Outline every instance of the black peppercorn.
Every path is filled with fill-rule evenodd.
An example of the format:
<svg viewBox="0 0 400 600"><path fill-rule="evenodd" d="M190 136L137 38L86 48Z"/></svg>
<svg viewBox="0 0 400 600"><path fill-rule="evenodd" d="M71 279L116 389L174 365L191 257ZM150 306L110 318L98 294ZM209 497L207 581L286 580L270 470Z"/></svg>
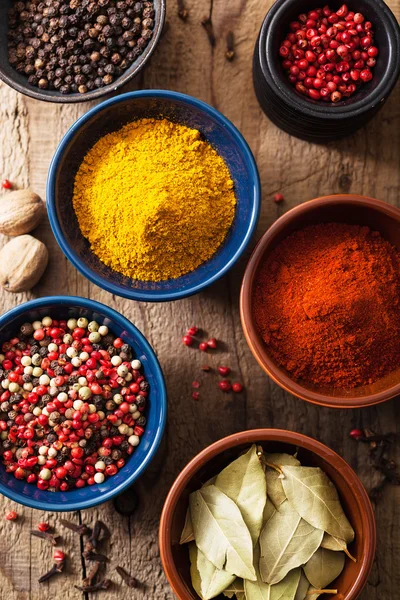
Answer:
<svg viewBox="0 0 400 600"><path fill-rule="evenodd" d="M8 45L9 62L19 72L27 76L29 83L42 89L57 89L63 94L74 92L85 93L89 90L111 84L141 53L151 37L154 24L154 7L152 2L136 2L132 0L47 0L43 3L36 0L16 2L9 12ZM93 68L93 63L100 62L100 55L107 59L104 64L99 65L103 70L98 74ZM68 69L67 66L80 64L83 69ZM85 75L85 82L81 77L77 80L76 75Z"/></svg>

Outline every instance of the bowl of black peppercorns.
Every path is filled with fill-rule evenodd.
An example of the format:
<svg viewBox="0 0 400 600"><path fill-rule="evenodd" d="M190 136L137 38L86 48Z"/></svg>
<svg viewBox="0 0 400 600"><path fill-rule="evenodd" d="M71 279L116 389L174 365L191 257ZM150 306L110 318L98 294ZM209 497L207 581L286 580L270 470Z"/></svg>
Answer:
<svg viewBox="0 0 400 600"><path fill-rule="evenodd" d="M115 91L135 76L147 62L154 50L162 32L165 16L165 0L1 0L0 5L0 79L19 92L40 100L63 103L81 102L96 99Z"/></svg>

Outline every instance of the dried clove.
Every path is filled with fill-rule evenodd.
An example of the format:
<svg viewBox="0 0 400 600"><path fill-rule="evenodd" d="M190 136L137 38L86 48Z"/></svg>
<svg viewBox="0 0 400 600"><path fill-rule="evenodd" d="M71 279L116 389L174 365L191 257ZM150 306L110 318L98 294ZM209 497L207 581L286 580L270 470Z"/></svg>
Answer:
<svg viewBox="0 0 400 600"><path fill-rule="evenodd" d="M103 579L103 580L95 584L88 586L79 586L75 585L74 587L80 591L85 592L94 592L102 590L107 590L110 586L112 582L111 580L107 579Z"/></svg>
<svg viewBox="0 0 400 600"><path fill-rule="evenodd" d="M91 530L88 526L84 524L78 525L72 522L65 519L60 519L60 523L63 527L67 528L81 536L90 534Z"/></svg>
<svg viewBox="0 0 400 600"><path fill-rule="evenodd" d="M87 540L85 544L85 552L96 552L100 543L106 539L110 538L110 531L103 522L99 520L95 524L92 532L90 536Z"/></svg>
<svg viewBox="0 0 400 600"><path fill-rule="evenodd" d="M123 567L117 566L116 569L117 572L121 577L128 587L132 588L136 588L138 584L137 580L126 571Z"/></svg>
<svg viewBox="0 0 400 600"><path fill-rule="evenodd" d="M32 529L31 534L32 535L39 538L44 539L48 541L54 546L56 546L59 540L59 536L55 536L51 533L37 530L33 530Z"/></svg>
<svg viewBox="0 0 400 600"><path fill-rule="evenodd" d="M108 557L104 555L99 553L95 553L91 551L85 551L81 554L85 559L90 561L102 563L109 562L109 558Z"/></svg>
<svg viewBox="0 0 400 600"><path fill-rule="evenodd" d="M204 17L201 22L201 23L204 28L206 32L211 46L214 47L216 43L216 38L214 33L212 21L210 16L208 17Z"/></svg>
<svg viewBox="0 0 400 600"><path fill-rule="evenodd" d="M178 9L177 13L179 18L183 21L185 21L187 20L189 15L189 11L186 8L183 0L177 0Z"/></svg>
<svg viewBox="0 0 400 600"><path fill-rule="evenodd" d="M227 47L225 55L226 59L230 62L235 58L234 39L234 35L232 31L229 31L226 39Z"/></svg>
<svg viewBox="0 0 400 600"><path fill-rule="evenodd" d="M43 575L38 579L38 582L41 583L46 581L53 577L56 574L63 572L65 565L65 561L61 561L63 562L55 563L53 566L50 571L49 571Z"/></svg>
<svg viewBox="0 0 400 600"><path fill-rule="evenodd" d="M94 580L99 570L100 566L100 562L95 562L93 566L89 572L86 578L83 579L82 586L86 588L91 586L94 584Z"/></svg>
<svg viewBox="0 0 400 600"><path fill-rule="evenodd" d="M377 500L387 484L400 485L400 475L396 470L396 464L391 460L386 457L388 446L396 439L396 434L391 433L387 434L377 434L370 429L366 428L361 431L362 435L358 435L357 440L369 444L369 453L374 469L382 475L382 481L372 489L369 494L372 500Z"/></svg>

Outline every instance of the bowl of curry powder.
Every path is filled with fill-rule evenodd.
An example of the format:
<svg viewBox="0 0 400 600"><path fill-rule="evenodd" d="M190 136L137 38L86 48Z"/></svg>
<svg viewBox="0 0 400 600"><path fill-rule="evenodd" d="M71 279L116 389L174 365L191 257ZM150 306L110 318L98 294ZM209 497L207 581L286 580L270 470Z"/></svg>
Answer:
<svg viewBox="0 0 400 600"><path fill-rule="evenodd" d="M59 145L50 167L47 189L49 219L57 241L68 258L88 279L114 294L136 300L157 301L175 300L197 293L224 275L237 261L248 245L258 220L260 204L260 185L258 171L249 147L240 133L221 113L195 98L174 92L158 90L127 93L107 101L91 109L72 126Z"/></svg>

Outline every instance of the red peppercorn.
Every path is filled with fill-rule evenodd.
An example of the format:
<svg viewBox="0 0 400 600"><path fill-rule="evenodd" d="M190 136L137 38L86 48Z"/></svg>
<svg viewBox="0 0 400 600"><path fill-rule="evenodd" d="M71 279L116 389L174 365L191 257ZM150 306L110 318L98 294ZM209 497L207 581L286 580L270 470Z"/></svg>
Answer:
<svg viewBox="0 0 400 600"><path fill-rule="evenodd" d="M370 70L366 69L365 69L360 72L360 79L365 83L369 82L373 77L373 76Z"/></svg>
<svg viewBox="0 0 400 600"><path fill-rule="evenodd" d="M372 46L368 48L367 52L369 57L373 57L374 59L377 55L378 57L379 52L378 48L376 46Z"/></svg>
<svg viewBox="0 0 400 600"><path fill-rule="evenodd" d="M340 101L341 99L342 101L342 94L338 91L334 91L336 92L332 92L331 97L331 101L335 103Z"/></svg>
<svg viewBox="0 0 400 600"><path fill-rule="evenodd" d="M279 193L275 193L273 199L275 203L279 203L285 200L283 194Z"/></svg>
<svg viewBox="0 0 400 600"><path fill-rule="evenodd" d="M44 339L45 335L45 333L43 329L38 329L34 331L33 336L35 340L40 341Z"/></svg>
<svg viewBox="0 0 400 600"><path fill-rule="evenodd" d="M208 350L209 346L207 342L201 342L199 345L199 349L204 352L206 352Z"/></svg>
<svg viewBox="0 0 400 600"><path fill-rule="evenodd" d="M38 525L38 530L44 532L45 532L49 531L50 527L50 525L48 523L44 522L40 522Z"/></svg>
<svg viewBox="0 0 400 600"><path fill-rule="evenodd" d="M350 431L350 437L356 440L358 440L364 437L363 431L359 429L354 429Z"/></svg>
<svg viewBox="0 0 400 600"><path fill-rule="evenodd" d="M187 346L192 346L192 345L194 341L193 337L189 335L184 335L182 339L183 344Z"/></svg>
<svg viewBox="0 0 400 600"><path fill-rule="evenodd" d="M10 511L5 515L5 519L9 521L15 521L18 517L18 513L17 515L16 511Z"/></svg>
<svg viewBox="0 0 400 600"><path fill-rule="evenodd" d="M217 348L217 342L216 338L210 338L207 342L207 344L210 348L215 349Z"/></svg>
<svg viewBox="0 0 400 600"><path fill-rule="evenodd" d="M284 68L289 71L289 80L300 94L308 95L313 100L329 100L326 82L333 81L337 86L343 85L338 91L348 97L357 91L357 86L343 84L355 81L362 83L370 80L371 75L365 75L365 79L355 72L365 70L365 62L369 61L366 67L373 68L378 50L373 44L373 36L370 30L372 26L369 22L364 23L363 15L349 11L347 5L342 5L335 15L328 7L312 11L316 14L315 19L303 14L299 15L298 20L291 23L291 28L296 34L289 33L286 38L281 44L282 52L285 56L282 61ZM337 81L333 79L335 71L345 77ZM318 80L314 86L314 79ZM310 64L306 67L305 61ZM362 49L361 53L358 48Z"/></svg>
<svg viewBox="0 0 400 600"><path fill-rule="evenodd" d="M309 97L314 100L319 100L321 96L319 91L315 89L309 89L308 92Z"/></svg>
<svg viewBox="0 0 400 600"><path fill-rule="evenodd" d="M219 374L223 377L225 377L229 374L231 370L229 367L225 366L219 366L218 369Z"/></svg>
<svg viewBox="0 0 400 600"><path fill-rule="evenodd" d="M12 188L12 184L8 179L4 179L2 182L2 185L3 189L10 189Z"/></svg>
<svg viewBox="0 0 400 600"><path fill-rule="evenodd" d="M194 391L193 393L192 391L192 396L194 400L199 400L200 394L198 391Z"/></svg>
<svg viewBox="0 0 400 600"><path fill-rule="evenodd" d="M232 388L233 392L238 393L242 392L243 391L243 387L241 383L237 382L236 382L232 384Z"/></svg>
<svg viewBox="0 0 400 600"><path fill-rule="evenodd" d="M189 328L187 332L187 335L194 336L198 333L199 329L197 328L199 327L193 326Z"/></svg>
<svg viewBox="0 0 400 600"><path fill-rule="evenodd" d="M53 558L54 562L59 563L64 561L65 559L65 554L63 551L56 549L54 552Z"/></svg>
<svg viewBox="0 0 400 600"><path fill-rule="evenodd" d="M219 387L223 392L227 392L231 391L231 384L229 380L223 380L218 383Z"/></svg>

